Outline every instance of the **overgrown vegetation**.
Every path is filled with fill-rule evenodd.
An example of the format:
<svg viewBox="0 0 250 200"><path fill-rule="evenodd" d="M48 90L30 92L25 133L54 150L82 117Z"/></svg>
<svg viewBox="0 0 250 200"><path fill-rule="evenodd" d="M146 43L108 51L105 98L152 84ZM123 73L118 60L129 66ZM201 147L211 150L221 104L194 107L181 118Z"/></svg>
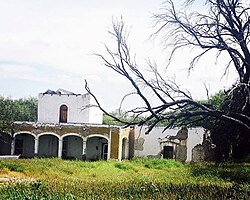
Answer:
<svg viewBox="0 0 250 200"><path fill-rule="evenodd" d="M66 161L58 159L24 159L8 161L0 160L0 177L10 177L14 176L23 180L32 178L32 181L21 181L0 182L0 199L230 199L247 199L250 194L250 164L234 164L230 163L218 164L213 163L193 164L185 164L171 160L165 160L141 158L136 158L130 161L124 161L120 162L112 161L85 162L81 161Z"/></svg>

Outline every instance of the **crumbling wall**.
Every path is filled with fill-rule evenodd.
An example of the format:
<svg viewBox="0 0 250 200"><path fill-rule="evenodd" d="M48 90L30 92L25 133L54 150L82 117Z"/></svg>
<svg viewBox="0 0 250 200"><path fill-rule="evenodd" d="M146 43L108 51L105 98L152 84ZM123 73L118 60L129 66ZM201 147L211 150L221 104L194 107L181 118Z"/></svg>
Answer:
<svg viewBox="0 0 250 200"><path fill-rule="evenodd" d="M203 136L203 140L202 144L199 144L195 146L192 150L192 162L200 162L209 161L213 161L215 157L215 146L212 142L211 138L211 134L210 131L206 130Z"/></svg>
<svg viewBox="0 0 250 200"><path fill-rule="evenodd" d="M187 158L187 147L183 145L177 145L176 148L176 160L180 161L181 162L185 162Z"/></svg>
<svg viewBox="0 0 250 200"><path fill-rule="evenodd" d="M143 138L137 138L136 140L135 138L134 149L138 151L143 151L144 149L144 145L145 139Z"/></svg>
<svg viewBox="0 0 250 200"><path fill-rule="evenodd" d="M200 162L205 161L205 153L204 146L200 144L196 146L192 149L192 162Z"/></svg>

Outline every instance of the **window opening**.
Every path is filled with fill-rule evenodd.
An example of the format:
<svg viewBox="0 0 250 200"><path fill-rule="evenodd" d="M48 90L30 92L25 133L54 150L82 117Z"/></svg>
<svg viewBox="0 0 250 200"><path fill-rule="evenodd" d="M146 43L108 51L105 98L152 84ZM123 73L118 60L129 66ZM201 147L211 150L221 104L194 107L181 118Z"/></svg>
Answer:
<svg viewBox="0 0 250 200"><path fill-rule="evenodd" d="M60 108L60 113L59 122L62 123L67 123L68 108L66 105L62 105Z"/></svg>

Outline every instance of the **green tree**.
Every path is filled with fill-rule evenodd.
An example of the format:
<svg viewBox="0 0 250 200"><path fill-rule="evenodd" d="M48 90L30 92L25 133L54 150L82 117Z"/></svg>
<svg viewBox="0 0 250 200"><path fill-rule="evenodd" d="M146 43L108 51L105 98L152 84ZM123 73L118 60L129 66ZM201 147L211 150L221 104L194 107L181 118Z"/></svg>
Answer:
<svg viewBox="0 0 250 200"><path fill-rule="evenodd" d="M37 109L38 103L37 98L31 97L27 99L24 99L22 98L14 101L16 107L18 111L18 115L15 118L15 120L22 121L36 121L37 119Z"/></svg>
<svg viewBox="0 0 250 200"><path fill-rule="evenodd" d="M128 112L121 110L118 109L114 111L107 114L104 114L103 119L103 124L114 125L123 125L125 124L121 122L124 121L125 121L133 123L133 122L142 120L142 117L137 118L133 115L130 115L130 112ZM117 120L112 116L114 116L119 120Z"/></svg>
<svg viewBox="0 0 250 200"><path fill-rule="evenodd" d="M36 121L37 119L37 106L38 102L36 98L20 99L14 100L10 98L7 97L7 98L0 96L0 132L2 132L10 129L11 128L11 124L15 121Z"/></svg>

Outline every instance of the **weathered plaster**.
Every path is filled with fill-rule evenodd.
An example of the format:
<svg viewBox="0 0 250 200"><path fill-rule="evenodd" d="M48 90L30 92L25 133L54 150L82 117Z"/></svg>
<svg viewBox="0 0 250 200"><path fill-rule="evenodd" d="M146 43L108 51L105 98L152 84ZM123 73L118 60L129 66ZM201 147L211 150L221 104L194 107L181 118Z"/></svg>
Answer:
<svg viewBox="0 0 250 200"><path fill-rule="evenodd" d="M192 128L188 129L188 134L185 129L176 128L172 129L168 129L163 132L166 127L155 127L149 134L145 135L147 128L146 126L144 127L135 127L135 138L134 151L134 155L140 157L163 157L163 150L164 146L173 146L173 158L176 159L188 161L191 161L192 152L192 148L196 145L202 142L203 138L204 130L203 128ZM182 146L184 147L177 148L177 146Z"/></svg>
<svg viewBox="0 0 250 200"><path fill-rule="evenodd" d="M102 124L102 114L101 110L97 108L89 105L94 105L95 103L92 98L89 94L50 94L40 93L38 96L38 122L45 123L59 123L60 107L62 105L66 105L68 109L67 120L68 123L91 123Z"/></svg>
<svg viewBox="0 0 250 200"><path fill-rule="evenodd" d="M119 159L119 147L120 137L129 137L129 131L125 128L122 132L119 126L100 125L92 124L93 125L87 124L64 124L42 123L20 122L15 122L13 125L14 136L25 133L35 136L35 155L38 151L38 154L45 153L39 148L43 148L40 143L38 147L38 141L41 136L45 135L49 135L57 137L59 142L55 148L57 149L58 153L58 157L62 157L62 152L63 138L71 136L76 136L82 139L82 155L86 157L86 150L88 139L91 139L93 137L99 138L103 138L107 140L108 148L108 158ZM99 146L99 152L98 156L101 152ZM53 150L53 155L55 155L55 150ZM44 145L49 145L48 141L46 144ZM79 151L77 154L79 159ZM72 155L72 150L70 150L70 151Z"/></svg>
<svg viewBox="0 0 250 200"><path fill-rule="evenodd" d="M115 126L101 125L80 124L62 124L42 123L22 122L15 122L13 125L13 130L15 133L24 131L25 132L30 132L36 135L38 135L45 132L49 132L57 134L58 136L62 136L71 133L77 134L85 137L89 136L93 134L98 134L103 135L108 138L109 136L110 128L112 128L112 134L118 134L120 127Z"/></svg>

